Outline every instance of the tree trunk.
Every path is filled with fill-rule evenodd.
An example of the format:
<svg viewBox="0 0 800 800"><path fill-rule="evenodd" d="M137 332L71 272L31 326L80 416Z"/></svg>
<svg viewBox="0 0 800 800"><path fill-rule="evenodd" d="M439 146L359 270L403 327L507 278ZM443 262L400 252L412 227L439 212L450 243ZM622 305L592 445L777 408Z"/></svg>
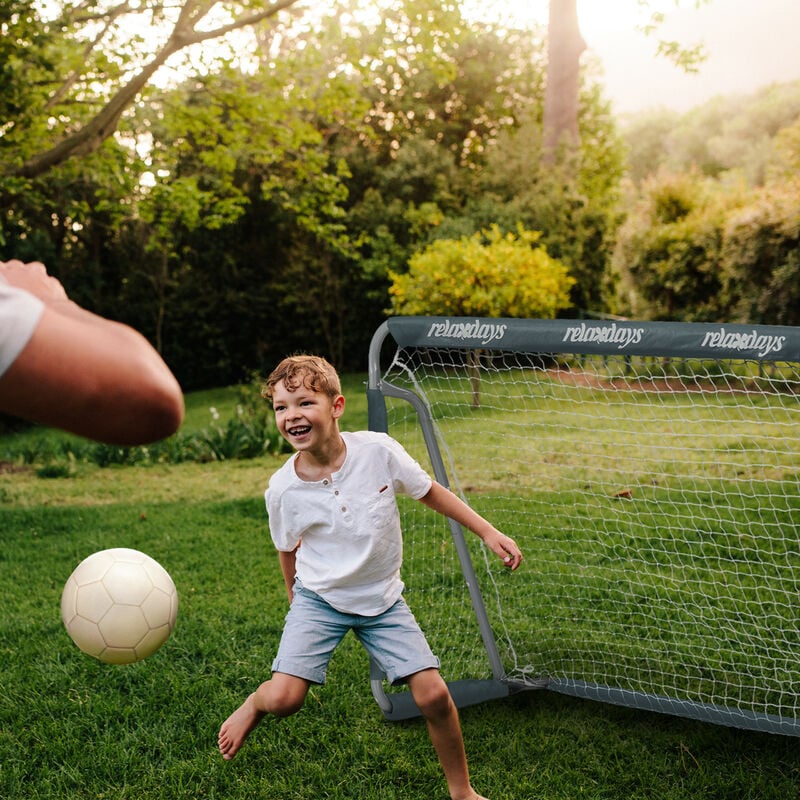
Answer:
<svg viewBox="0 0 800 800"><path fill-rule="evenodd" d="M578 126L580 57L586 46L579 29L576 6L576 0L550 0L548 31L548 62L544 109L544 131L543 144L545 161L553 161L559 146L564 145L573 151L580 143Z"/></svg>

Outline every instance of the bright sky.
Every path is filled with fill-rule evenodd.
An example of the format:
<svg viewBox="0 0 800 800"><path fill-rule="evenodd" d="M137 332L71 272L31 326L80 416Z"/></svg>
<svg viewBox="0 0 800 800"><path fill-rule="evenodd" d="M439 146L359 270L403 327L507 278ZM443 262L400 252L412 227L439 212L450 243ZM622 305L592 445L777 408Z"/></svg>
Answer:
<svg viewBox="0 0 800 800"><path fill-rule="evenodd" d="M623 113L661 106L683 111L721 94L750 93L770 83L800 80L800 46L797 41L800 28L800 0L714 0L697 10L693 0L676 0L651 0L650 7L667 15L662 35L688 45L703 44L709 56L697 75L686 75L663 58L655 57L656 39L636 31L636 26L647 20L647 14L640 11L636 0L577 0L579 26L591 52L601 60L604 74L602 81L617 111ZM521 24L547 24L549 1L544 0L483 0L482 9L508 9Z"/></svg>
<svg viewBox="0 0 800 800"><path fill-rule="evenodd" d="M589 49L586 57L594 57L600 61L600 79L618 114L662 107L685 111L718 95L749 94L770 83L800 80L800 0L712 0L696 10L694 0L649 0L649 8L666 14L666 22L659 35L689 46L703 44L709 57L697 74L687 75L664 58L656 56L657 36L645 36L637 27L647 21L650 12L641 9L639 0L577 0L579 26ZM547 25L549 0L462 0L466 11L472 5L475 17L499 21L510 16L520 26ZM168 67L157 74L157 82L170 82L172 76ZM50 0L38 0L45 8Z"/></svg>

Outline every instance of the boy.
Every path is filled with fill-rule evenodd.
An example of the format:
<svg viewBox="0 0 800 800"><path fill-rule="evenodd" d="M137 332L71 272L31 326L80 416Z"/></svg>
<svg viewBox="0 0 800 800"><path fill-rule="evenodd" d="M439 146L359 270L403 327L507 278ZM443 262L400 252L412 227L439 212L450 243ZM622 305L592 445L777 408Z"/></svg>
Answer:
<svg viewBox="0 0 800 800"><path fill-rule="evenodd" d="M471 786L457 710L439 673L439 663L401 595L403 587L399 574L402 555L402 541L395 493L408 494L473 531L513 571L523 558L515 542L500 532L445 487L432 480L395 440L382 433L338 431L345 403L337 373L326 360L313 356L297 356L284 359L268 378L262 394L271 399L279 432L297 451L272 477L265 495L272 538L278 552L290 604L271 679L261 684L221 726L218 745L224 759L232 759L247 737L265 715L288 716L301 709L311 683L324 683L329 658L350 628L394 683L406 682L424 718L445 775L452 800L483 800Z"/></svg>

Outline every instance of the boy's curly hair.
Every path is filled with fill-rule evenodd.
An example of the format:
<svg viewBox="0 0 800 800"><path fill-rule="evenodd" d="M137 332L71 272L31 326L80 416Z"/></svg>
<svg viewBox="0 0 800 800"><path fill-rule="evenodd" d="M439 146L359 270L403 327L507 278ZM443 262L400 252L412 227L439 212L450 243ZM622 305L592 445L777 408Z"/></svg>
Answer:
<svg viewBox="0 0 800 800"><path fill-rule="evenodd" d="M341 394L341 384L338 374L333 366L323 357L311 355L295 355L283 359L269 375L262 389L261 394L265 399L272 400L274 388L281 380L288 391L293 392L302 386L313 391L326 394L333 399Z"/></svg>

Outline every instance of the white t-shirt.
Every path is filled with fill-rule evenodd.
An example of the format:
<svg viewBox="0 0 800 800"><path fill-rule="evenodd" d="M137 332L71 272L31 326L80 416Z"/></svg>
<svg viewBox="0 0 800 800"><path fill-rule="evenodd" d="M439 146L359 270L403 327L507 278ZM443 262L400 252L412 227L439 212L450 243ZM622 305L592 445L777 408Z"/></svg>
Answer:
<svg viewBox="0 0 800 800"><path fill-rule="evenodd" d="M40 320L44 307L42 301L28 292L10 285L0 276L0 377L7 370L27 344Z"/></svg>
<svg viewBox="0 0 800 800"><path fill-rule="evenodd" d="M296 560L296 574L303 586L317 593L335 608L343 612L369 616L380 614L396 602L403 590L400 572L402 557L402 534L395 496L401 493L420 500L430 490L432 479L396 440L381 432L342 432L347 455L340 470L332 474L332 480L304 481L297 476L294 464L297 454L286 462L271 478L265 496L272 539L278 550L290 552L302 541Z"/></svg>

